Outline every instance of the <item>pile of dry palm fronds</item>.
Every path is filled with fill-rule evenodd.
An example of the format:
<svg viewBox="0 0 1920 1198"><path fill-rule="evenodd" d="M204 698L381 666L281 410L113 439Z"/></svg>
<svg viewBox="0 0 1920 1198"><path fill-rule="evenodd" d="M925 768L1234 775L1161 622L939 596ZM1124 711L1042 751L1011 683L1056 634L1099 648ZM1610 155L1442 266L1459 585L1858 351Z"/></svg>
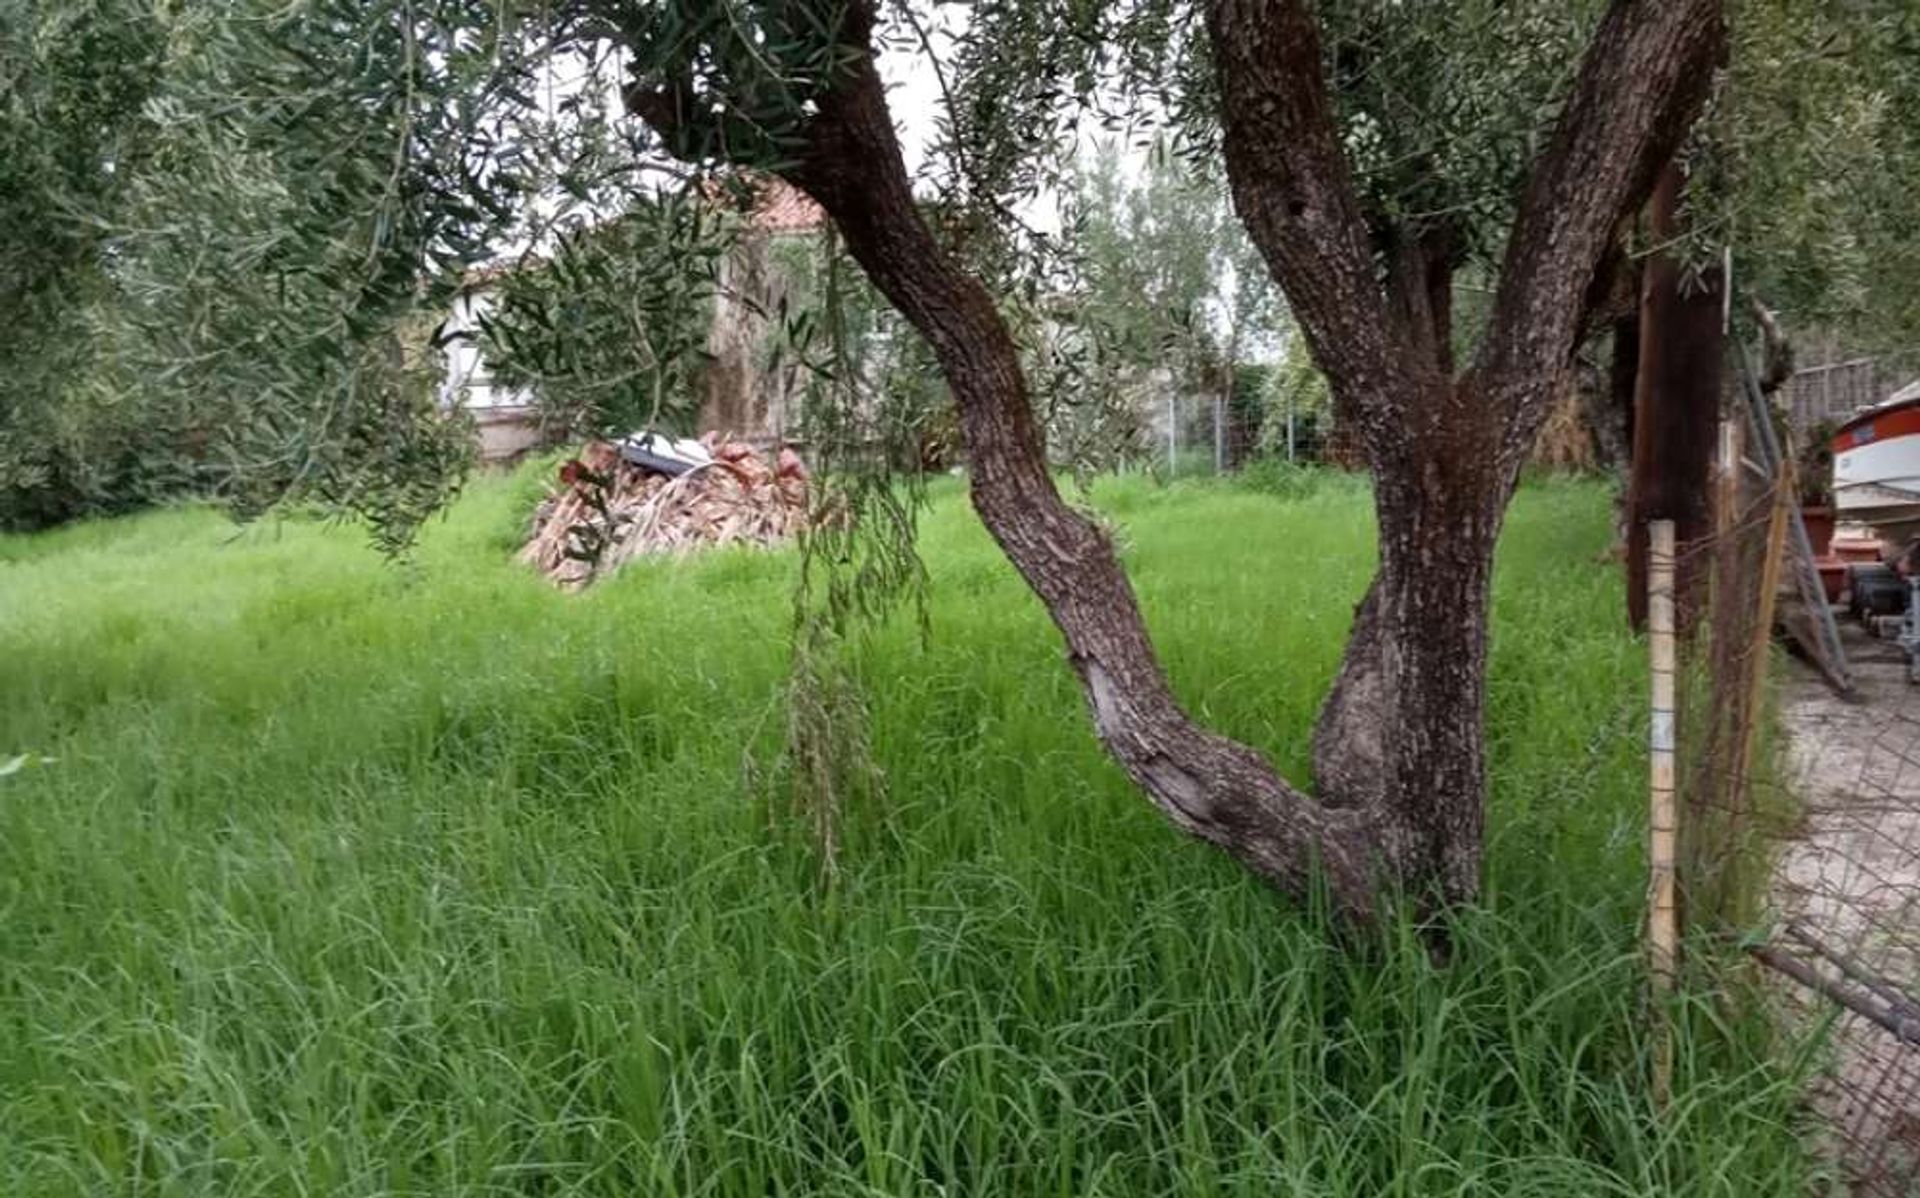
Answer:
<svg viewBox="0 0 1920 1198"><path fill-rule="evenodd" d="M559 468L560 485L536 511L531 538L519 555L563 587L579 587L637 555L682 553L703 547L739 543L772 545L789 539L801 529L807 517L808 472L797 454L783 446L772 466L748 445L706 438L713 460L673 477L624 459L618 445L595 441Z"/></svg>

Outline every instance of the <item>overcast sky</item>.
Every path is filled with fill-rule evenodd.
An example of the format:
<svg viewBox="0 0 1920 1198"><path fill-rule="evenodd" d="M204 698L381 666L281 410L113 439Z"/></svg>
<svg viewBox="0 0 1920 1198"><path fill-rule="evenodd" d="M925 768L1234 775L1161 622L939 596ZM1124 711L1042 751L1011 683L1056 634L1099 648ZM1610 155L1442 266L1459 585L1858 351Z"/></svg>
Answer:
<svg viewBox="0 0 1920 1198"><path fill-rule="evenodd" d="M888 90L889 107L900 138L903 158L909 175L919 180L923 171L939 172L942 164L927 161L940 123L944 119L946 101L935 64L915 32L905 31L887 38L878 55L878 67ZM561 101L583 87L588 72L583 59L567 56L550 62L541 94L550 117ZM950 53L955 33L964 29L968 11L964 5L938 4L921 10L925 31L936 52ZM501 252L500 258L513 258L525 253L534 228L547 227L560 202L557 195L553 201L536 202L527 233ZM1049 196L1026 203L1022 215L1036 228L1055 232L1061 223L1057 203ZM607 85L617 89L618 71ZM617 105L617 94L609 97Z"/></svg>

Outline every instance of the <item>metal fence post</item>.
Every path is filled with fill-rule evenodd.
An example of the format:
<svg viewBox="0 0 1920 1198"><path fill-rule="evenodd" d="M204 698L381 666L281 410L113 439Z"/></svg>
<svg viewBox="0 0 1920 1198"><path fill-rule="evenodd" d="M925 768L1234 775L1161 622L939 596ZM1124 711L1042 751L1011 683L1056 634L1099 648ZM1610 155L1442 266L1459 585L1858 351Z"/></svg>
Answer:
<svg viewBox="0 0 1920 1198"><path fill-rule="evenodd" d="M1226 469L1225 399L1216 394L1213 405L1214 429L1214 462L1216 475L1225 473Z"/></svg>

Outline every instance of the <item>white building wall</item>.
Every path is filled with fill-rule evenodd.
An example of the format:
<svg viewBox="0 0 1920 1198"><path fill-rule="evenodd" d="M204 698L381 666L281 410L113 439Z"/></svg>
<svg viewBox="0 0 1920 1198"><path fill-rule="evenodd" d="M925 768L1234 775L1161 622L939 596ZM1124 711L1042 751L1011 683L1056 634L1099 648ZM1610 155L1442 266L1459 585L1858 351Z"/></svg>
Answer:
<svg viewBox="0 0 1920 1198"><path fill-rule="evenodd" d="M480 321L493 310L496 300L490 289L478 288L460 293L455 299L447 319L440 328L439 343L445 358L446 372L440 391L441 402L447 407L464 406L470 409L529 408L534 404L534 393L527 387L510 388L495 384L482 354L480 343Z"/></svg>
<svg viewBox="0 0 1920 1198"><path fill-rule="evenodd" d="M497 301L489 289L477 288L460 293L454 300L447 320L441 325L436 340L444 358L445 372L439 391L439 400L447 410L462 406L472 414L478 431L478 451L483 463L507 463L540 445L540 432L534 392L528 387L508 387L494 383L481 349L480 323Z"/></svg>

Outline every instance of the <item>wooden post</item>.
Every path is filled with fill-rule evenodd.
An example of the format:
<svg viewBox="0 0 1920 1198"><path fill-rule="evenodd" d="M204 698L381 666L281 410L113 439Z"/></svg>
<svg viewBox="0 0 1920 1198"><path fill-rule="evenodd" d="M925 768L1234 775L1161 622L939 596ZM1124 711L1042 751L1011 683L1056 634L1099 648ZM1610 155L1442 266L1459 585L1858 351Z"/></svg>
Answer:
<svg viewBox="0 0 1920 1198"><path fill-rule="evenodd" d="M1732 767L1737 771L1737 789L1732 794L1731 814L1740 822L1736 831L1744 836L1747 811L1747 779L1751 766L1754 734L1764 702L1767 670L1792 493L1792 475L1784 461L1774 480L1765 548L1749 644L1746 650L1747 690Z"/></svg>
<svg viewBox="0 0 1920 1198"><path fill-rule="evenodd" d="M1675 692L1676 654L1674 627L1675 525L1671 520L1656 520L1649 523L1648 601L1651 689L1649 866L1650 878L1648 948L1654 1028L1653 1092L1656 1104L1664 1108L1670 1095L1673 1057L1671 1028L1667 1008L1676 978L1677 928L1675 885L1676 821L1674 753L1676 740Z"/></svg>

